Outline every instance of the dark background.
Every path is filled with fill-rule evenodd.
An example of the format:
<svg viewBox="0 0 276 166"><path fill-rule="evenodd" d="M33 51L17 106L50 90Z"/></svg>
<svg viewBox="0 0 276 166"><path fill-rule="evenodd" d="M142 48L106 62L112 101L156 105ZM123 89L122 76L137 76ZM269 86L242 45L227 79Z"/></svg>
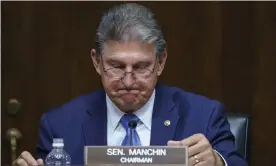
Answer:
<svg viewBox="0 0 276 166"><path fill-rule="evenodd" d="M275 154L276 126L275 118L276 112L276 60L275 56L276 36L276 4L272 2L138 2L154 10L168 43L168 60L163 74L160 80L165 84L177 86L187 91L192 91L223 102L228 109L228 113L241 113L250 115L252 119L251 166L275 165L276 152ZM90 57L90 50L93 46L96 28L102 12L118 2L1 2L2 6L1 34L2 46L2 108L1 116L2 154L2 165L10 163L10 148L5 133L8 128L15 127L21 131L24 137L19 140L19 152L26 150L33 152L36 144L38 123L42 113L67 101L79 95L100 88L100 80L93 67ZM15 118L5 114L9 98L17 98L23 105Z"/></svg>

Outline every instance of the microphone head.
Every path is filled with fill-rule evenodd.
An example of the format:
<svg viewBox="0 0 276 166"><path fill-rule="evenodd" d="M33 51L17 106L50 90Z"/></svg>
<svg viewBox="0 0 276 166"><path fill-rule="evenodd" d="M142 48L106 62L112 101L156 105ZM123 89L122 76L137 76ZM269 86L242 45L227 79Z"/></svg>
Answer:
<svg viewBox="0 0 276 166"><path fill-rule="evenodd" d="M137 124L138 123L134 120L133 120L129 122L128 125L129 127L133 129L136 128Z"/></svg>

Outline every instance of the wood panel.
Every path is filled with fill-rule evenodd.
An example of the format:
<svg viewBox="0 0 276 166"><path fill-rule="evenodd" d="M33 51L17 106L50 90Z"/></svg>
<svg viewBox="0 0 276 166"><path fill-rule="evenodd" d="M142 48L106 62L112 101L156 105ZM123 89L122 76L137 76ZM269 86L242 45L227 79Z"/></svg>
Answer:
<svg viewBox="0 0 276 166"><path fill-rule="evenodd" d="M276 124L275 120L276 116L276 101L275 103L276 95L276 58L275 54L276 42L276 12L275 7L276 3L265 3L255 3L253 7L255 12L254 14L255 18L255 22L252 28L254 31L253 49L256 56L256 65L254 71L254 80L252 81L253 87L253 99L252 106L253 130L252 137L253 135L252 144L252 163L257 166L258 165L272 165L275 160L276 156L275 150L276 146L272 143L276 138Z"/></svg>
<svg viewBox="0 0 276 166"><path fill-rule="evenodd" d="M169 57L163 74L159 80L164 83L182 88L187 91L192 91L223 102L227 107L229 112L249 114L252 118L252 126L251 165L255 166L264 165L273 165L275 157L274 149L276 148L273 143L276 138L275 110L276 86L276 60L275 56L276 30L276 4L272 2L138 2L153 10L163 30L167 42ZM24 137L20 141L20 151L24 149L33 152L37 138L37 126L42 113L67 101L81 94L90 92L101 87L100 80L93 68L90 58L90 50L94 44L95 31L103 11L120 2L2 2L2 92L1 107L2 165L9 163L9 145L4 132L11 127L18 127L22 132ZM17 116L12 118L4 114L7 102L12 96L22 101L22 108Z"/></svg>

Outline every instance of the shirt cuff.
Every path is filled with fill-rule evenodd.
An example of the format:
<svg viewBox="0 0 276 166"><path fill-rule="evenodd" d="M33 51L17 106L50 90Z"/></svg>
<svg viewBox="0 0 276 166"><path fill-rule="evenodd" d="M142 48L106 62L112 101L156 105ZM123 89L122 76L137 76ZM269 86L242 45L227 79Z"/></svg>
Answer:
<svg viewBox="0 0 276 166"><path fill-rule="evenodd" d="M223 160L224 162L224 166L228 166L226 160L224 158L218 151L214 150Z"/></svg>

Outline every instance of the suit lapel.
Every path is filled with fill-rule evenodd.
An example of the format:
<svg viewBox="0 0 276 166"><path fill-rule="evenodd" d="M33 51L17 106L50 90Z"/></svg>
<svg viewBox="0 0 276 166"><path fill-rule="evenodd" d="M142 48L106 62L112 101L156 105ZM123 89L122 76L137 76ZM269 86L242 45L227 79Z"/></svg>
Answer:
<svg viewBox="0 0 276 166"><path fill-rule="evenodd" d="M156 93L152 119L151 138L150 145L167 145L168 140L172 140L174 137L174 135L179 117L177 112L175 109L175 103L173 102L172 95L168 90L167 92L165 87L160 84L156 86Z"/></svg>
<svg viewBox="0 0 276 166"><path fill-rule="evenodd" d="M84 144L87 145L99 145L106 146L107 144L107 111L106 104L105 95L104 91L101 91L98 98L93 102L90 104L90 108L87 111L87 115L82 125L82 128L84 136Z"/></svg>
<svg viewBox="0 0 276 166"><path fill-rule="evenodd" d="M167 145L168 140L173 140L175 132L179 117L178 113L175 107L175 104L172 98L172 94L162 85L158 84L156 87L156 93L153 111L151 132L151 136L150 145ZM87 111L87 115L82 125L83 134L84 138L84 145L92 145L96 146L100 145L105 146L107 145L107 112L105 96L105 91L100 91L98 99L91 102L90 107Z"/></svg>

